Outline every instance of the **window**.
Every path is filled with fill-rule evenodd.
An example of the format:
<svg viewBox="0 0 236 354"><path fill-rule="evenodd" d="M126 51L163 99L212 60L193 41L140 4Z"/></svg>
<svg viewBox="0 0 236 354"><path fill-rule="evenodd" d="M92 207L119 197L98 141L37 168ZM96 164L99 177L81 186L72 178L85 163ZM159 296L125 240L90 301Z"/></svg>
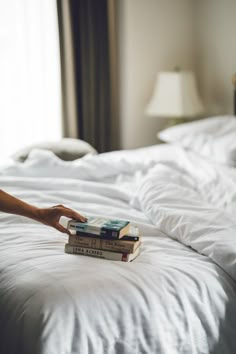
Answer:
<svg viewBox="0 0 236 354"><path fill-rule="evenodd" d="M13 153L18 149L32 143L59 139L62 135L61 112L60 67L59 44L57 14L56 0L0 0L0 123L0 156L5 157Z"/></svg>

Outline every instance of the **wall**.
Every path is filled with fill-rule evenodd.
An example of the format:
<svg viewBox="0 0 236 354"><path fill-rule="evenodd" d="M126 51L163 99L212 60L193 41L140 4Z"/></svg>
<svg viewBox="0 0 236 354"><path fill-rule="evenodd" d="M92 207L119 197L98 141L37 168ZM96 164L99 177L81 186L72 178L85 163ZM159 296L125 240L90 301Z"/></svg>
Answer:
<svg viewBox="0 0 236 354"><path fill-rule="evenodd" d="M166 121L162 119L150 118L145 116L145 108L152 93L156 77L158 71L165 70L171 70L177 65L186 70L192 70L194 65L193 50L193 13L192 0L118 0L119 56L120 92L121 141L121 148L133 148L157 143L156 132L166 124Z"/></svg>
<svg viewBox="0 0 236 354"><path fill-rule="evenodd" d="M195 17L195 30L196 48L195 52L196 58L196 69L199 81L199 85L204 102L207 109L210 114L233 113L233 88L231 82L233 73L236 73L236 47L235 43L236 23L235 17L236 13L236 0L199 0L193 2Z"/></svg>
<svg viewBox="0 0 236 354"><path fill-rule="evenodd" d="M179 65L182 69L195 71L200 94L206 107L206 115L225 113L231 113L233 109L233 91L231 81L232 74L236 71L236 48L235 43L236 23L235 19L236 9L236 0L117 0L118 8L119 49L120 103L121 139L121 148L133 148L157 143L156 132L166 125L166 121L162 119L149 118L145 116L145 107L151 95L157 72L164 70L172 70L175 65Z"/></svg>

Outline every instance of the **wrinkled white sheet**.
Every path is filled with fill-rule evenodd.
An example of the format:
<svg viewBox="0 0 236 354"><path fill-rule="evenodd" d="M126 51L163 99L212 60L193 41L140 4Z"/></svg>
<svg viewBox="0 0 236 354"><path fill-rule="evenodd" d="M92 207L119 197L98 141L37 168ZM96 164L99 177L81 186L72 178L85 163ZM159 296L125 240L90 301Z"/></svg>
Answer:
<svg viewBox="0 0 236 354"><path fill-rule="evenodd" d="M212 163L194 154L170 145L162 145L130 151L122 151L86 157L73 162L63 162L47 151L33 151L25 164L13 163L0 170L0 187L16 196L39 206L48 206L62 203L87 215L100 215L127 219L139 226L144 237L140 256L131 263L114 262L81 256L64 254L64 246L68 237L52 229L25 218L0 213L0 331L1 335L0 353L48 353L111 354L115 353L134 354L138 353L183 354L196 353L231 354L236 352L235 330L236 326L236 227L235 223L236 209L236 170Z"/></svg>

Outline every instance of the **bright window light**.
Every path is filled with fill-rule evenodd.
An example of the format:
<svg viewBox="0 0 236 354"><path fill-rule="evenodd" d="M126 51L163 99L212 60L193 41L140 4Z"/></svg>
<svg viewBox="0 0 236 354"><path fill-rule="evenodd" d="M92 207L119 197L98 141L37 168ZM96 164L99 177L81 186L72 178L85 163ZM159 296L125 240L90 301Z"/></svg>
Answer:
<svg viewBox="0 0 236 354"><path fill-rule="evenodd" d="M56 0L0 0L0 123L0 158L8 156L26 145L38 142L57 140L62 137L60 74L60 63L58 29Z"/></svg>

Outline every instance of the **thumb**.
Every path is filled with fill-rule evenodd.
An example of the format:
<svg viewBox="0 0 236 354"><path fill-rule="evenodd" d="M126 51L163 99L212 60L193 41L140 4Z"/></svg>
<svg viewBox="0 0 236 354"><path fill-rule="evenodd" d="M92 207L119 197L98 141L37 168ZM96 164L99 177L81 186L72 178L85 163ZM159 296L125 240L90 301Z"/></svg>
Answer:
<svg viewBox="0 0 236 354"><path fill-rule="evenodd" d="M55 227L56 229L63 233L65 233L69 235L71 235L71 234L70 230L69 230L61 225L61 224L58 223Z"/></svg>

